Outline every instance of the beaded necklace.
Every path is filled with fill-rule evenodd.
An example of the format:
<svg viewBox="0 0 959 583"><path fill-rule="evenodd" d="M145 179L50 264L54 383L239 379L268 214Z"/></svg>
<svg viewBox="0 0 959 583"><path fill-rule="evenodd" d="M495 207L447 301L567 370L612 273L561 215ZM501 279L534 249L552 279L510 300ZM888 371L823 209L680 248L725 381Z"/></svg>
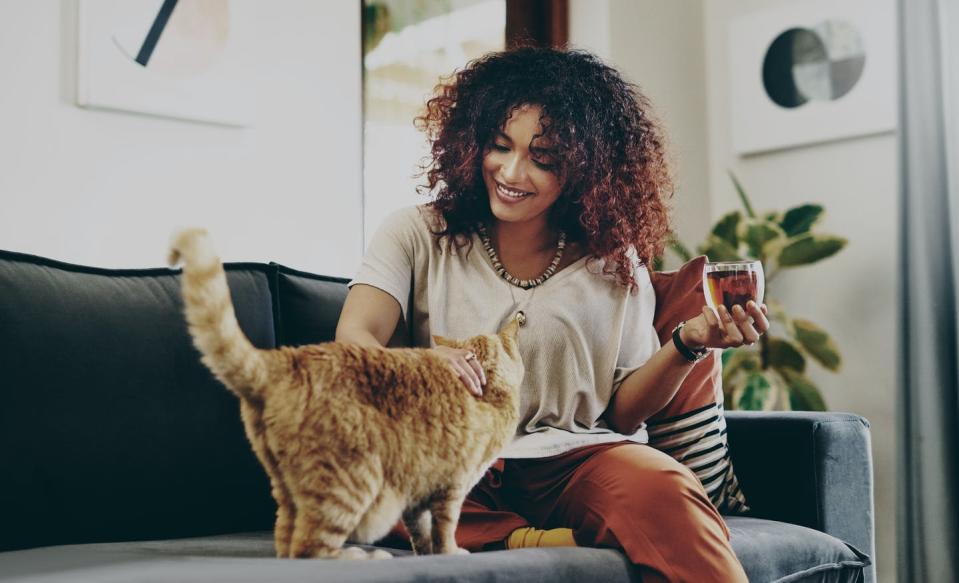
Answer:
<svg viewBox="0 0 959 583"><path fill-rule="evenodd" d="M519 279L508 272L502 264L492 244L485 225L479 223L478 228L481 241L485 249L489 256L493 266L498 275L512 285L525 289L529 289L541 285L553 275L554 275L561 261L566 244L566 234L564 230L560 232L556 253L552 261L543 273L538 277L534 279Z"/></svg>

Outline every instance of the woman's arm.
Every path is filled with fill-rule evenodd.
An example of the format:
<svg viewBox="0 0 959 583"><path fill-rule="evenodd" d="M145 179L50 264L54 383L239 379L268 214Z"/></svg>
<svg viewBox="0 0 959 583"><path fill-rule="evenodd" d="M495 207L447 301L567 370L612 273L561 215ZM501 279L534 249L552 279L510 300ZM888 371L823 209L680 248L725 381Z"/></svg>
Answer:
<svg viewBox="0 0 959 583"><path fill-rule="evenodd" d="M667 405L675 395L683 381L692 369L693 365L681 355L672 342L667 342L642 366L625 378L612 399L606 418L612 429L626 435L632 434L648 419ZM769 323L766 317L766 305L758 306L753 302L748 302L747 311L736 305L731 315L722 305L719 309L719 319L709 307L704 307L702 314L689 321L680 332L680 337L684 344L692 348L730 348L754 343L768 329Z"/></svg>
<svg viewBox="0 0 959 583"><path fill-rule="evenodd" d="M607 421L614 431L626 435L634 433L644 421L663 408L670 402L694 365L680 354L671 341L663 346L642 366L625 378L613 397L609 411L606 416Z"/></svg>
<svg viewBox="0 0 959 583"><path fill-rule="evenodd" d="M376 347L385 347L395 330L401 316L401 308L397 300L390 294L370 285L356 284L350 290L345 301L337 326L335 337L336 341ZM486 384L486 377L481 364L469 350L438 346L431 350L447 361L452 370L460 377L469 390L478 396L482 395L482 386Z"/></svg>
<svg viewBox="0 0 959 583"><path fill-rule="evenodd" d="M401 307L393 296L373 286L362 284L356 284L349 291L338 322L335 335L335 341L351 343L367 346L382 347L388 343L400 319Z"/></svg>

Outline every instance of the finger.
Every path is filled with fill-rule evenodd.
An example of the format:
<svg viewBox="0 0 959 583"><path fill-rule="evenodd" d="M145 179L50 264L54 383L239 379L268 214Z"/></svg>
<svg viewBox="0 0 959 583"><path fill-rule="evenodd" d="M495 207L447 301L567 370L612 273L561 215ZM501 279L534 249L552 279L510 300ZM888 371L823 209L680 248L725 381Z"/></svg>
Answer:
<svg viewBox="0 0 959 583"><path fill-rule="evenodd" d="M475 374L478 381L481 385L485 386L487 382L483 368L478 359L474 354L473 358L466 359L467 364L468 364Z"/></svg>
<svg viewBox="0 0 959 583"><path fill-rule="evenodd" d="M466 364L455 360L450 362L451 366L466 386L475 396L482 396L482 391L476 382L472 377L475 373L472 372L471 368L465 365Z"/></svg>
<svg viewBox="0 0 959 583"><path fill-rule="evenodd" d="M468 360L464 358L459 358L458 363L469 379L470 382L475 389L477 395L482 395L482 388L479 375L477 373L471 365L472 359Z"/></svg>
<svg viewBox="0 0 959 583"><path fill-rule="evenodd" d="M710 311L707 316L707 321L710 325L710 334L725 341L726 336L725 325L723 321L721 313L718 307L714 309L706 308Z"/></svg>
<svg viewBox="0 0 959 583"><path fill-rule="evenodd" d="M747 324L751 323L751 317L742 306L737 304L733 306L732 313L734 320L738 325Z"/></svg>
<svg viewBox="0 0 959 583"><path fill-rule="evenodd" d="M753 326L753 319L741 305L734 305L733 312L734 319L743 338L743 342L747 345L751 345L758 340L759 334Z"/></svg>
<svg viewBox="0 0 959 583"><path fill-rule="evenodd" d="M720 326L718 318L715 312L709 306L704 306L702 312L710 328L714 329L718 329Z"/></svg>
<svg viewBox="0 0 959 583"><path fill-rule="evenodd" d="M727 308L722 304L719 308L720 316L725 334L726 340L732 344L737 345L741 344L743 339L742 335L735 321Z"/></svg>
<svg viewBox="0 0 959 583"><path fill-rule="evenodd" d="M755 327L760 334L764 333L768 330L770 326L768 318L766 317L765 306L764 304L761 308L755 302L751 301L746 306L754 321L753 323Z"/></svg>
<svg viewBox="0 0 959 583"><path fill-rule="evenodd" d="M715 311L708 306L704 306L702 313L710 329L709 337L713 338L717 337L724 338L725 336L722 325Z"/></svg>
<svg viewBox="0 0 959 583"><path fill-rule="evenodd" d="M480 375L472 365L477 361L475 356L468 360L465 358L461 358L459 362L467 376L469 376L471 382L481 395L483 392L483 386L480 380Z"/></svg>

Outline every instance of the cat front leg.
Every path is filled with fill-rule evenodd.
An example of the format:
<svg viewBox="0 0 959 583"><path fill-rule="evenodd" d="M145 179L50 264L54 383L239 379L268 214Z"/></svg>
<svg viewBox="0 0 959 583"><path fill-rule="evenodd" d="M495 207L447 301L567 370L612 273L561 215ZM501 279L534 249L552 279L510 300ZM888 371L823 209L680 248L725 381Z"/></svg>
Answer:
<svg viewBox="0 0 959 583"><path fill-rule="evenodd" d="M414 552L418 555L427 555L433 553L432 532L432 517L429 509L422 507L408 508L403 514L403 522L410 535L411 542Z"/></svg>
<svg viewBox="0 0 959 583"><path fill-rule="evenodd" d="M434 553L445 554L468 554L468 551L457 546L455 539L455 532L462 506L468 492L468 488L454 487L436 493L430 503L430 511L432 515L432 544Z"/></svg>

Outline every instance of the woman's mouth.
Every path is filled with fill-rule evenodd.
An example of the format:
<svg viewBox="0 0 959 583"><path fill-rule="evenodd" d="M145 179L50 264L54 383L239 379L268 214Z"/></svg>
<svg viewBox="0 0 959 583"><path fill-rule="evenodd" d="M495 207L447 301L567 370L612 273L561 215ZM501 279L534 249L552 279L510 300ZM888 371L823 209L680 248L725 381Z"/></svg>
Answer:
<svg viewBox="0 0 959 583"><path fill-rule="evenodd" d="M502 198L504 198L508 201L517 201L532 195L533 193L509 188L497 182L496 183L496 190L498 195Z"/></svg>

